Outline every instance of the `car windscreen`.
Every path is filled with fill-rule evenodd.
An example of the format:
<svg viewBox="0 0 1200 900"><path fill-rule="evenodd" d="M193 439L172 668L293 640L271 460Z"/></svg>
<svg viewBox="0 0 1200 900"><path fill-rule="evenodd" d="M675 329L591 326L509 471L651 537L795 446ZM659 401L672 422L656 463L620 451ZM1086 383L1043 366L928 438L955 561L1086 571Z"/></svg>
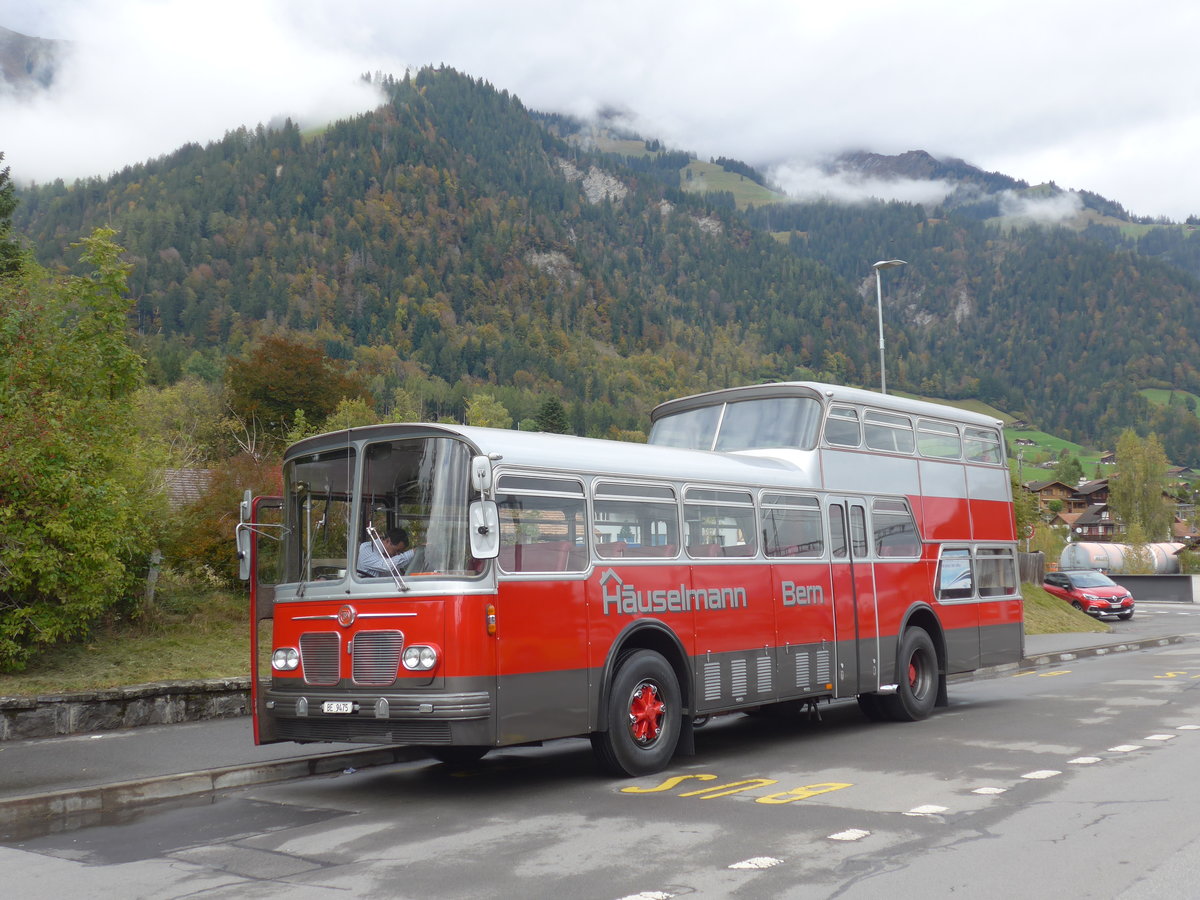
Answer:
<svg viewBox="0 0 1200 900"><path fill-rule="evenodd" d="M1112 579L1102 573L1095 571L1090 571L1086 572L1074 573L1070 576L1074 585L1078 587L1107 587L1116 586Z"/></svg>

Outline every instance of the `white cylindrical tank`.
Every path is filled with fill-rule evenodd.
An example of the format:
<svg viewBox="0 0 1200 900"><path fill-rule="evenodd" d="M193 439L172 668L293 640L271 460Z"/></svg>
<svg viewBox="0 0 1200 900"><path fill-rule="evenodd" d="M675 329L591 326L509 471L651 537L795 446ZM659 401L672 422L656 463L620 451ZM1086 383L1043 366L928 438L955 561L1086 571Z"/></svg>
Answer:
<svg viewBox="0 0 1200 900"><path fill-rule="evenodd" d="M1076 569L1085 568L1102 570L1109 573L1125 573L1126 560L1132 549L1131 545L1116 543L1081 542L1067 544L1060 556L1060 569ZM1179 572L1179 560L1175 554L1184 545L1172 542L1144 544L1151 559L1153 574L1175 574Z"/></svg>

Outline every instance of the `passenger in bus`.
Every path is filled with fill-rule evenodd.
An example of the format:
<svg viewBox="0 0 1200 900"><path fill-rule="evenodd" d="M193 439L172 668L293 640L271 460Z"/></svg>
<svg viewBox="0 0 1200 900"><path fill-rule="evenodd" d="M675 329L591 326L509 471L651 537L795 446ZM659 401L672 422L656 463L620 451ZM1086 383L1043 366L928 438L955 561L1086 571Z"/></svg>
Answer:
<svg viewBox="0 0 1200 900"><path fill-rule="evenodd" d="M397 527L388 530L381 542L392 564L402 573L412 561L415 551L409 547L409 536L405 529ZM357 568L358 574L363 577L378 577L392 574L387 559L381 555L370 539L361 544L359 548Z"/></svg>

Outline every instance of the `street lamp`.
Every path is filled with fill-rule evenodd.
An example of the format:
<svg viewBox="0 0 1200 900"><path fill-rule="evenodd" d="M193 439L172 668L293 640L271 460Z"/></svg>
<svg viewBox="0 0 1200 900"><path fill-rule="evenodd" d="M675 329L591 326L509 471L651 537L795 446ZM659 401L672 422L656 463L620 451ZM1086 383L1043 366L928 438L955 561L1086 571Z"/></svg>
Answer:
<svg viewBox="0 0 1200 900"><path fill-rule="evenodd" d="M885 355L885 346L882 313L882 303L881 270L907 265L906 261L897 259L877 261L872 267L875 271L877 287L877 299L879 342L880 370L881 382L881 393L886 394Z"/></svg>

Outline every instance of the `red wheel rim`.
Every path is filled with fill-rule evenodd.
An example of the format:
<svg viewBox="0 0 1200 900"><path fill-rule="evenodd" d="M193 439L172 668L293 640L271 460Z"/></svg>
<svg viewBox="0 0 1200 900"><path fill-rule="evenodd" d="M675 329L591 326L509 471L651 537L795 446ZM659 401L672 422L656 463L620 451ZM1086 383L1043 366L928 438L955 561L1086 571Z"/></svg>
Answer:
<svg viewBox="0 0 1200 900"><path fill-rule="evenodd" d="M650 744L660 736L666 705L659 697L657 686L649 682L642 682L632 691L629 713L629 719L632 736L640 744Z"/></svg>

